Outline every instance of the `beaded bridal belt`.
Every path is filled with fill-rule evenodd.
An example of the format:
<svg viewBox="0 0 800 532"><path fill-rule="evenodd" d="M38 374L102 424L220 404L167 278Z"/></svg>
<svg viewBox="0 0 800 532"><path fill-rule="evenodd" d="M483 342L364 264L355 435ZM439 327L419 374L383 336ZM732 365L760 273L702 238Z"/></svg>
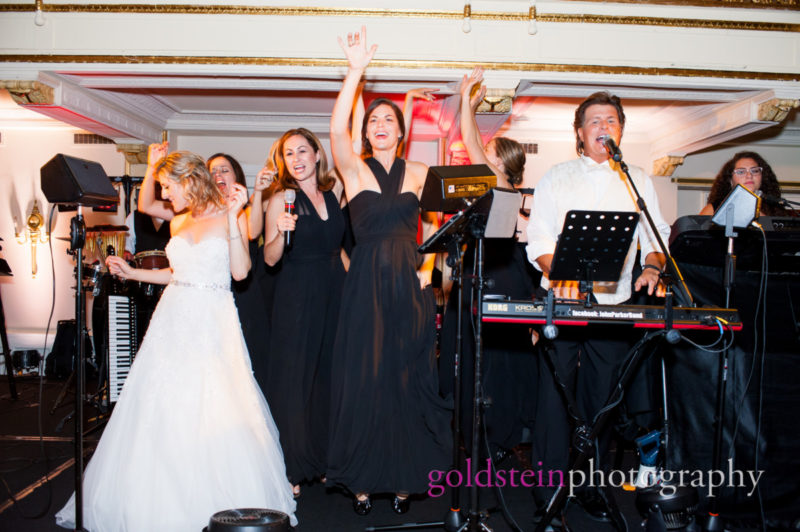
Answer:
<svg viewBox="0 0 800 532"><path fill-rule="evenodd" d="M230 285L222 283L198 283L182 281L171 279L170 284L178 286L185 287L207 290L213 290L230 291Z"/></svg>

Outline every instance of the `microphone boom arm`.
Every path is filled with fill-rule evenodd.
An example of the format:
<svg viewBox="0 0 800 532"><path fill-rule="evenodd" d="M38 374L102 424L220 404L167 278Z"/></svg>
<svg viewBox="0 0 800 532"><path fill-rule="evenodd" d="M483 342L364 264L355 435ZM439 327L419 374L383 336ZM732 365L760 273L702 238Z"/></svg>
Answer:
<svg viewBox="0 0 800 532"><path fill-rule="evenodd" d="M621 158L621 152L620 154L619 165L625 174L633 192L636 198L636 204L645 217L657 241L659 248L666 258L665 265L665 270L669 278L666 282L671 282L674 286L676 298L680 307L694 307L695 305L690 291L683 277L677 264L665 244L653 220L647 207L646 203L640 194L631 176L627 164Z"/></svg>

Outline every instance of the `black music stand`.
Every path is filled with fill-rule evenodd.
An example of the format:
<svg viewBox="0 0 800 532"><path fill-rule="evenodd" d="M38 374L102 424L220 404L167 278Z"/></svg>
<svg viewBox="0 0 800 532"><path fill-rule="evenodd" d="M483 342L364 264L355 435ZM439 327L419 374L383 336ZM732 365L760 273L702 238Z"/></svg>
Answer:
<svg viewBox="0 0 800 532"><path fill-rule="evenodd" d="M454 215L432 236L417 249L421 253L448 252L448 264L453 269L454 277L458 284L457 331L454 374L453 468L460 471L462 457L460 442L461 436L460 413L461 389L460 356L462 333L461 329L463 300L462 275L462 244L471 239L477 239L476 281L477 301L482 301L486 280L483 275L484 238L510 238L514 235L519 207L519 194L511 190L494 187L473 201L470 206ZM478 507L478 486L473 482L470 491L470 503L467 519L461 514L459 488L452 488L450 509L442 521L366 527L365 532L430 528L442 528L448 532L491 532L490 528L482 522L483 517ZM482 325L482 305L478 305L478 313L475 324L475 362L472 433L472 446L474 454L479 447L479 426L483 401L481 387ZM438 202L430 196L427 204L435 210L452 204L444 200ZM426 183L438 180L440 176L429 174Z"/></svg>
<svg viewBox="0 0 800 532"><path fill-rule="evenodd" d="M567 213L551 264L549 280L580 280L580 291L587 294L585 306L592 307L593 285L595 281L616 282L619 278L639 220L639 214L635 212L615 211L592 211L572 210Z"/></svg>
<svg viewBox="0 0 800 532"><path fill-rule="evenodd" d="M83 206L106 206L120 201L117 192L100 164L62 154L57 154L41 168L41 188L48 202L65 206L77 206L77 213L72 219L70 225L70 248L68 252L76 257L75 313L76 317L76 339L74 363L75 383L75 427L74 440L75 468L75 531L83 531L83 513L82 480L84 463L83 458L83 400L85 384L84 374L85 368L85 343L83 331L84 300L83 279L83 249L86 238L86 228L83 217Z"/></svg>
<svg viewBox="0 0 800 532"><path fill-rule="evenodd" d="M735 283L736 257L734 253L734 240L738 235L733 229L738 228L745 229L757 218L760 211L760 198L741 185L737 185L724 200L711 219L712 223L725 227L725 236L728 240L727 250L725 260L723 284L725 293L725 307L729 309L732 291ZM720 354L718 376L715 436L712 454L712 470L719 470L722 459L723 431L725 407L725 397L727 386L727 371L729 355L729 347L725 346ZM707 531L721 531L725 529L724 521L718 513L718 497L711 497L707 518L703 529Z"/></svg>

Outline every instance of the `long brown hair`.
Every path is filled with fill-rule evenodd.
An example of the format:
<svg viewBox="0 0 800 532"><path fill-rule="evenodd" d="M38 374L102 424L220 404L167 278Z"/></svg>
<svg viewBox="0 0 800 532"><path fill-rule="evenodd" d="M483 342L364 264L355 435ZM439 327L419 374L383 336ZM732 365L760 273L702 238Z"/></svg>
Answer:
<svg viewBox="0 0 800 532"><path fill-rule="evenodd" d="M400 131L397 153L403 153L403 148L406 134L404 118L403 114L399 107L392 101L386 98L377 98L370 103L366 110L362 123L362 128L361 132L362 138L362 156L368 157L373 155L373 151L372 147L367 137L367 126L371 115L377 107L384 104L390 106L396 118Z"/></svg>
<svg viewBox="0 0 800 532"><path fill-rule="evenodd" d="M184 187L190 210L194 212L202 212L211 207L222 209L225 205L224 198L215 184L206 166L204 159L198 155L187 151L176 151L162 158L155 164L155 175L162 179L168 179Z"/></svg>
<svg viewBox="0 0 800 532"><path fill-rule="evenodd" d="M274 153L277 172L277 179L279 187L284 190L290 188L298 190L299 186L288 170L283 152L285 144L289 138L298 135L304 137L308 142L316 154L319 154L319 160L316 164L316 173L317 185L320 191L327 191L332 189L335 183L335 178L329 174L327 159L325 152L319 139L309 130L305 128L296 128L285 132L276 144Z"/></svg>

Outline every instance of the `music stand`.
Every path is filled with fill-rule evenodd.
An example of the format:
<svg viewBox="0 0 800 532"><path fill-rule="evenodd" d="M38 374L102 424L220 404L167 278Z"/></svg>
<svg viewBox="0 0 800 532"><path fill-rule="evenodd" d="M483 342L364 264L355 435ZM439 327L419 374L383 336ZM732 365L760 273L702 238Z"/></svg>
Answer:
<svg viewBox="0 0 800 532"><path fill-rule="evenodd" d="M738 235L733 229L738 228L745 229L757 218L760 211L761 198L741 185L737 185L722 202L711 219L712 223L725 227L725 236L728 240L728 244L725 259L723 282L725 294L725 307L730 308L731 295L735 282L736 256L734 252L734 240ZM727 386L727 372L729 351L726 345L720 354L718 377L715 436L712 454L712 470L719 470L722 458L723 430L725 407L725 397ZM720 531L725 529L724 522L718 512L718 497L711 497L707 519L704 525L704 531Z"/></svg>
<svg viewBox="0 0 800 532"><path fill-rule="evenodd" d="M615 282L619 280L639 219L639 214L635 212L617 211L592 211L572 210L566 214L564 224L551 263L550 280L580 280L580 291L587 294L585 303L586 307L592 307L593 285L595 281Z"/></svg>
<svg viewBox="0 0 800 532"><path fill-rule="evenodd" d="M83 499L82 495L83 453L83 407L85 358L84 324L83 253L86 237L86 229L82 210L84 206L104 206L119 202L118 194L101 165L98 163L61 154L57 154L40 169L41 188L48 202L61 205L77 206L77 213L70 222L70 248L67 252L75 255L77 264L75 270L76 278L75 295L76 333L74 362L75 386L75 434L74 438L75 470L75 531L83 531Z"/></svg>
<svg viewBox="0 0 800 532"><path fill-rule="evenodd" d="M493 188L484 193L467 207L450 218L440 229L418 248L419 253L448 252L448 263L458 278L458 293L456 351L454 357L454 412L453 435L453 468L460 471L461 461L461 437L460 414L461 388L460 357L463 292L461 278L462 257L461 245L473 237L477 242L476 280L473 286L477 288L477 301L482 301L485 281L483 274L484 238L509 238L514 236L520 200L519 194L511 190L500 188ZM491 532L490 528L484 524L478 506L478 485L471 482L470 493L470 505L466 521L461 514L459 488L452 487L450 508L443 521L365 527L366 531L404 530L441 527L448 532ZM472 450L479 449L479 423L483 401L481 389L482 323L482 305L478 305L475 329L475 362L472 433ZM449 205L444 198L440 201L430 198L428 205L436 209ZM431 180L435 182L441 177L429 172L425 188Z"/></svg>

